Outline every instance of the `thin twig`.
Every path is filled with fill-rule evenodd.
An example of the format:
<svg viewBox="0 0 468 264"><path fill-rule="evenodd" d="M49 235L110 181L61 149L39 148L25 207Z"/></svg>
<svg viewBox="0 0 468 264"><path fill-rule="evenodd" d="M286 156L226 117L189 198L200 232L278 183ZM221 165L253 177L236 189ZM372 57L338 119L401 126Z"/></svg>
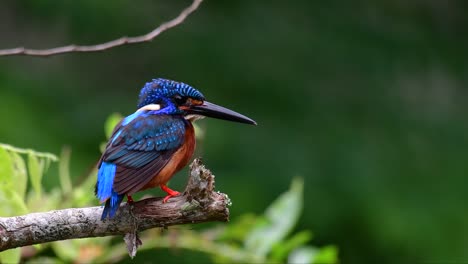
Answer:
<svg viewBox="0 0 468 264"><path fill-rule="evenodd" d="M24 55L45 57L53 55L76 52L93 52L104 51L118 46L122 46L128 44L132 44L152 41L152 40L163 32L180 24L192 13L197 9L203 0L194 0L190 6L185 9L175 18L169 21L163 23L158 27L152 31L144 35L133 37L123 37L107 42L95 45L84 46L74 45L63 46L50 49L29 49L22 47L16 47L18 48L0 50L0 56Z"/></svg>

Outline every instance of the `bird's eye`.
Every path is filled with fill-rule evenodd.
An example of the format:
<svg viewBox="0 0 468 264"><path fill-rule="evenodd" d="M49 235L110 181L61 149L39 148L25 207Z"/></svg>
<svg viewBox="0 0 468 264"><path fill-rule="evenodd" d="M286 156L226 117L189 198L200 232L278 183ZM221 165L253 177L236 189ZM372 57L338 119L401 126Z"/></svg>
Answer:
<svg viewBox="0 0 468 264"><path fill-rule="evenodd" d="M179 95L175 95L174 98L175 101L177 105L184 105L187 101L187 97L183 97Z"/></svg>

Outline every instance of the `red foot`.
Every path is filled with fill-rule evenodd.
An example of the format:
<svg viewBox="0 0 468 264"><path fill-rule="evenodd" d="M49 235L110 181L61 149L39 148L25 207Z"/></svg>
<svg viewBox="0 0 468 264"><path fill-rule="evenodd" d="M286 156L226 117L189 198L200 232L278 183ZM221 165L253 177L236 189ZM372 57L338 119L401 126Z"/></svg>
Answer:
<svg viewBox="0 0 468 264"><path fill-rule="evenodd" d="M127 195L127 200L129 204L134 203L134 201L132 197L133 196Z"/></svg>
<svg viewBox="0 0 468 264"><path fill-rule="evenodd" d="M177 191L175 191L169 188L165 185L164 184L160 186L162 190L166 192L168 195L163 199L163 203L165 203L172 197L180 195L181 194Z"/></svg>

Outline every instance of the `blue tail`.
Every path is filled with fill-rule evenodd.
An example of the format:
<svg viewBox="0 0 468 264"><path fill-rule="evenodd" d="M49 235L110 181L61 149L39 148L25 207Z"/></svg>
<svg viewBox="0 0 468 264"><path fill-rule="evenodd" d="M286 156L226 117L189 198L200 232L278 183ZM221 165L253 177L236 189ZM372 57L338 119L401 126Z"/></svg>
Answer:
<svg viewBox="0 0 468 264"><path fill-rule="evenodd" d="M113 184L114 178L116 171L116 165L111 163L106 162L102 162L102 163L99 169L98 174L95 193L98 199L102 202L106 201L102 216L101 217L102 221L108 217L112 219L117 211L123 199L124 194L120 194L120 195L113 190Z"/></svg>
<svg viewBox="0 0 468 264"><path fill-rule="evenodd" d="M107 217L108 215L109 219L114 217L124 197L124 195L119 195L115 192L112 192L112 194L111 198L106 201L105 205L101 218L101 220L105 220Z"/></svg>

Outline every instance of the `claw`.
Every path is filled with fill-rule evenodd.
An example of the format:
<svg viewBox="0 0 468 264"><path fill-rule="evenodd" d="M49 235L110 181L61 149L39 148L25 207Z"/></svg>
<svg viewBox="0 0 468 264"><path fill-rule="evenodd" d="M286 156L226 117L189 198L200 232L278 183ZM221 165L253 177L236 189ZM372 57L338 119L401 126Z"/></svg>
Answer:
<svg viewBox="0 0 468 264"><path fill-rule="evenodd" d="M166 203L170 198L180 195L180 192L176 191L175 191L171 189L165 185L164 184L160 186L162 190L166 192L168 195L164 197L163 202L164 203Z"/></svg>

